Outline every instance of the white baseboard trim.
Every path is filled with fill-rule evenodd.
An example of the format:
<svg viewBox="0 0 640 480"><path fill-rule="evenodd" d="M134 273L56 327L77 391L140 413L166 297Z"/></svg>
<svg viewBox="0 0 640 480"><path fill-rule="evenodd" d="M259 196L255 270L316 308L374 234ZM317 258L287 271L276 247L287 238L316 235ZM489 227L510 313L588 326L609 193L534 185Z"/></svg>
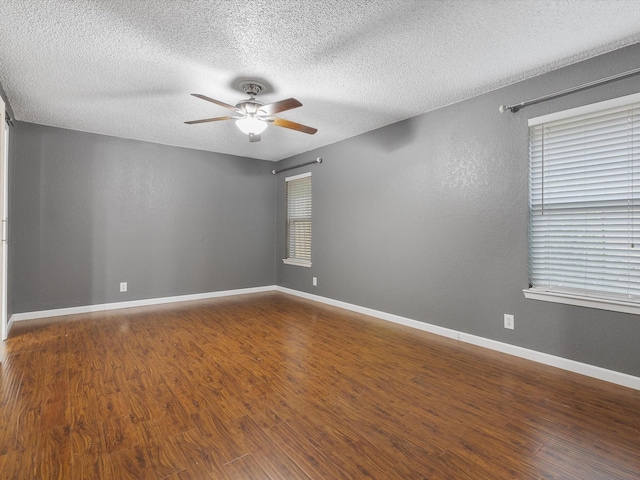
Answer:
<svg viewBox="0 0 640 480"><path fill-rule="evenodd" d="M103 304L73 307L12 314L9 323L10 327L16 321L20 321L76 314L88 313L120 309L180 302L207 299L271 291L277 290L275 285L266 286L204 293L147 299Z"/></svg>
<svg viewBox="0 0 640 480"><path fill-rule="evenodd" d="M274 290L341 308L421 330L500 352L583 375L630 388L640 391L640 378L630 375L556 356L493 340L465 333L388 313L320 296L283 287L276 286Z"/></svg>

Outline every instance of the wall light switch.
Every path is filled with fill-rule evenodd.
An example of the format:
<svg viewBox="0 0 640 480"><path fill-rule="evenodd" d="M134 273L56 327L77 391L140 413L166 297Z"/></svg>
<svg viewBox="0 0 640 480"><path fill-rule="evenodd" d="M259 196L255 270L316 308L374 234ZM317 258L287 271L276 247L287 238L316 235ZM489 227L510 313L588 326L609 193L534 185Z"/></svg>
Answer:
<svg viewBox="0 0 640 480"><path fill-rule="evenodd" d="M313 276L312 281L313 286L317 286L317 277L314 277Z"/></svg>

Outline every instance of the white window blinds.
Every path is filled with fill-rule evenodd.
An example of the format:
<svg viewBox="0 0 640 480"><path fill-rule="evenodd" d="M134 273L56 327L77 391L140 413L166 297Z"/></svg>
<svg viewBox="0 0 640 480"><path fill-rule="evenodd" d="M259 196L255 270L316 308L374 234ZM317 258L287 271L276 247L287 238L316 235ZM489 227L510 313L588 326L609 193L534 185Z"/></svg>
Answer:
<svg viewBox="0 0 640 480"><path fill-rule="evenodd" d="M568 112L564 115L552 115L531 120L529 130L530 175L529 264L530 281L533 289L564 294L574 294L606 300L640 302L640 135L640 98L633 96L634 103L613 101Z"/></svg>
<svg viewBox="0 0 640 480"><path fill-rule="evenodd" d="M286 235L286 253L285 263L296 264L306 266L311 266L311 216L312 212L311 177L311 173L307 173L286 178L286 196L287 212Z"/></svg>

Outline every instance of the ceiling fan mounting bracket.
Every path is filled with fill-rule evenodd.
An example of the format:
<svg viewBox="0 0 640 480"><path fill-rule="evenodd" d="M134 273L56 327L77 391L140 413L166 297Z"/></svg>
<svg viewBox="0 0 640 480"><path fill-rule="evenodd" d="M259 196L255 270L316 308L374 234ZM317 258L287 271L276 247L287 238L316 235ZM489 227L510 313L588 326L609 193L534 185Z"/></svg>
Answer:
<svg viewBox="0 0 640 480"><path fill-rule="evenodd" d="M265 90L265 85L257 81L253 80L247 80L239 83L239 86L244 92L252 97L254 97L259 94L263 90Z"/></svg>

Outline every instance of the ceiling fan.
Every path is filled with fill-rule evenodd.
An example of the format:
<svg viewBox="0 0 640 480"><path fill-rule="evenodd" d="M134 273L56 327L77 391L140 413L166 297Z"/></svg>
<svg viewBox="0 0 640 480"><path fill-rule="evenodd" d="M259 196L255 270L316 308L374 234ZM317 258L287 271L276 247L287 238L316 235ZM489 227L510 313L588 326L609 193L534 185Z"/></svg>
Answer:
<svg viewBox="0 0 640 480"><path fill-rule="evenodd" d="M302 106L298 100L291 98L268 104L264 104L254 98L264 87L256 81L245 81L240 84L241 89L251 97L247 100L243 100L234 106L211 98L201 94L191 94L194 96L234 111L234 115L190 121L184 123L189 124L194 124L228 120L236 120L236 124L241 131L249 136L249 142L257 142L261 139L260 134L270 125L291 129L312 135L316 133L317 129L294 122L273 116L275 114Z"/></svg>

